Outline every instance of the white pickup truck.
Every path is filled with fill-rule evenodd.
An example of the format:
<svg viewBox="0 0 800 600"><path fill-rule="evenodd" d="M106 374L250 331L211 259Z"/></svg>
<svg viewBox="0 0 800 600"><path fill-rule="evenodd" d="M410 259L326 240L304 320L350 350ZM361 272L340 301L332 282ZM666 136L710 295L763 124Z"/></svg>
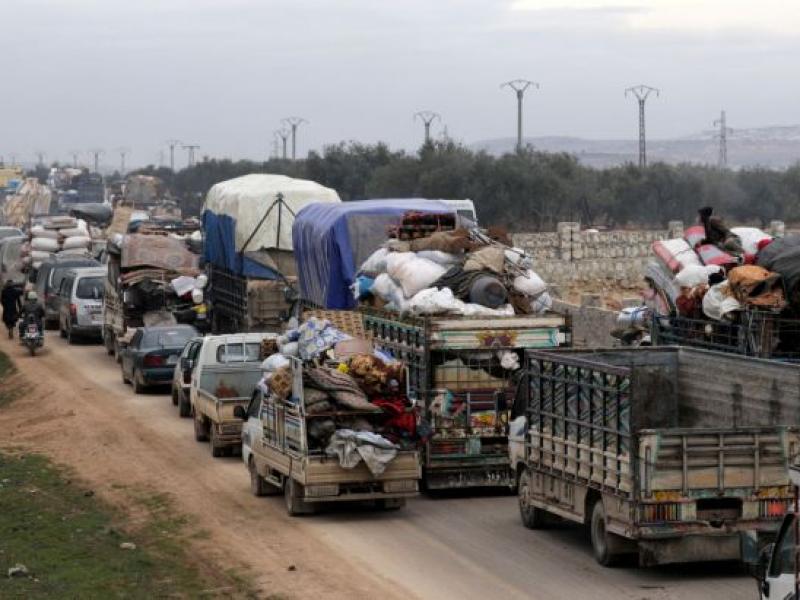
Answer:
<svg viewBox="0 0 800 600"><path fill-rule="evenodd" d="M228 450L235 452L241 445L241 421L233 415L235 406L247 407L255 386L261 377L260 347L264 338L275 338L277 334L259 333L245 333L204 337L197 356L196 365L192 373L189 396L194 423L195 439L199 441L209 441L213 457L221 456Z"/></svg>

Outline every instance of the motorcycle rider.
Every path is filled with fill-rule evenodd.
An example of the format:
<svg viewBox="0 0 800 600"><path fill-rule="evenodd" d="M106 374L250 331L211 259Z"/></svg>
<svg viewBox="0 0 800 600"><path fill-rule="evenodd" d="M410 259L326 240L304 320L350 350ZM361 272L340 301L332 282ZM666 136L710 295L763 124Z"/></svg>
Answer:
<svg viewBox="0 0 800 600"><path fill-rule="evenodd" d="M38 300L38 296L36 292L32 290L27 293L25 302L22 307L20 314L20 339L22 339L24 331L25 324L28 317L33 317L40 333L44 334L43 323L45 313L44 308Z"/></svg>

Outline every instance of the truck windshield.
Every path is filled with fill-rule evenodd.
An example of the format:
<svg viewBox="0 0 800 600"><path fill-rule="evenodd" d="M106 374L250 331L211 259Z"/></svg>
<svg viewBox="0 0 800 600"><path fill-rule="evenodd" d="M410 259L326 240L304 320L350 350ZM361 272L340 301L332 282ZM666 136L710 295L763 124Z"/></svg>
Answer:
<svg viewBox="0 0 800 600"><path fill-rule="evenodd" d="M776 542L776 547L770 565L769 577L775 577L785 574L794 574L796 571L795 560L796 538L795 521L797 516L791 515L786 518L783 523Z"/></svg>
<svg viewBox="0 0 800 600"><path fill-rule="evenodd" d="M85 277L80 279L79 278L76 290L76 296L78 299L99 300L103 298L104 284L103 277Z"/></svg>
<svg viewBox="0 0 800 600"><path fill-rule="evenodd" d="M217 350L217 362L221 363L242 362L249 362L258 361L260 356L260 343L256 342L250 343L240 343L234 343L221 345Z"/></svg>

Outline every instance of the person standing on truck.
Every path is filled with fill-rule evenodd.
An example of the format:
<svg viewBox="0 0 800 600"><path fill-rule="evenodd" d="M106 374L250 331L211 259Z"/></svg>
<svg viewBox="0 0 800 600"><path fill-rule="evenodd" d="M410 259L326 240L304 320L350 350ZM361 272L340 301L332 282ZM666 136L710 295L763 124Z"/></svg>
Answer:
<svg viewBox="0 0 800 600"><path fill-rule="evenodd" d="M7 280L0 295L0 303L3 309L3 321L7 328L9 339L13 339L13 331L19 317L22 308L21 303L22 289L11 280Z"/></svg>

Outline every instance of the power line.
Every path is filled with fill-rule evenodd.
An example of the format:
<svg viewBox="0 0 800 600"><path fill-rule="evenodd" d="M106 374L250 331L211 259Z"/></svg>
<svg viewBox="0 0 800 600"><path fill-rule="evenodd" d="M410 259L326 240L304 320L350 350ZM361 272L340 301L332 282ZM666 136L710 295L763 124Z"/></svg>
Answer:
<svg viewBox="0 0 800 600"><path fill-rule="evenodd" d="M130 153L130 149L126 147L121 147L116 150L120 156L120 175L123 176L125 175L125 159L126 155Z"/></svg>
<svg viewBox="0 0 800 600"><path fill-rule="evenodd" d="M631 87L626 89L625 94L626 98L630 94L634 95L638 101L639 111L639 168L645 168L647 164L646 153L645 118L645 104L648 97L651 93L655 92L656 96L660 96L660 90L656 88L644 85Z"/></svg>
<svg viewBox="0 0 800 600"><path fill-rule="evenodd" d="M283 118L282 122L286 125L291 126L292 146L292 161L296 160L296 134L298 126L303 123L308 123L308 121L301 117L294 116L292 117Z"/></svg>
<svg viewBox="0 0 800 600"><path fill-rule="evenodd" d="M183 149L187 150L187 159L188 167L191 168L195 163L195 151L201 147L196 144L183 144Z"/></svg>
<svg viewBox="0 0 800 600"><path fill-rule="evenodd" d="M93 149L90 149L89 152L93 157L94 171L95 173L99 173L99 157L103 154L104 150L97 148Z"/></svg>
<svg viewBox="0 0 800 600"><path fill-rule="evenodd" d="M523 100L525 91L530 87L537 89L541 86L536 82L522 79L516 79L501 84L501 89L508 87L515 91L517 99L517 141L516 148L518 152L522 150L523 144Z"/></svg>
<svg viewBox="0 0 800 600"><path fill-rule="evenodd" d="M718 166L722 169L727 168L728 161L727 144L727 139L728 135L733 133L733 129L727 128L726 116L726 112L722 109L720 118L714 121L712 125L719 126L719 131L717 135L719 142L719 147Z"/></svg>
<svg viewBox="0 0 800 600"><path fill-rule="evenodd" d="M441 122L441 115L433 111L423 110L414 114L414 121L418 118L424 123L424 143L427 144L430 142L430 128L433 121L437 119Z"/></svg>
<svg viewBox="0 0 800 600"><path fill-rule="evenodd" d="M282 140L282 156L283 160L287 160L287 144L288 136L290 135L290 131L284 128L274 131L274 134Z"/></svg>
<svg viewBox="0 0 800 600"><path fill-rule="evenodd" d="M175 139L167 139L164 143L168 145L170 152L170 167L171 171L175 172L175 168L174 151L176 147L182 144L181 140Z"/></svg>

